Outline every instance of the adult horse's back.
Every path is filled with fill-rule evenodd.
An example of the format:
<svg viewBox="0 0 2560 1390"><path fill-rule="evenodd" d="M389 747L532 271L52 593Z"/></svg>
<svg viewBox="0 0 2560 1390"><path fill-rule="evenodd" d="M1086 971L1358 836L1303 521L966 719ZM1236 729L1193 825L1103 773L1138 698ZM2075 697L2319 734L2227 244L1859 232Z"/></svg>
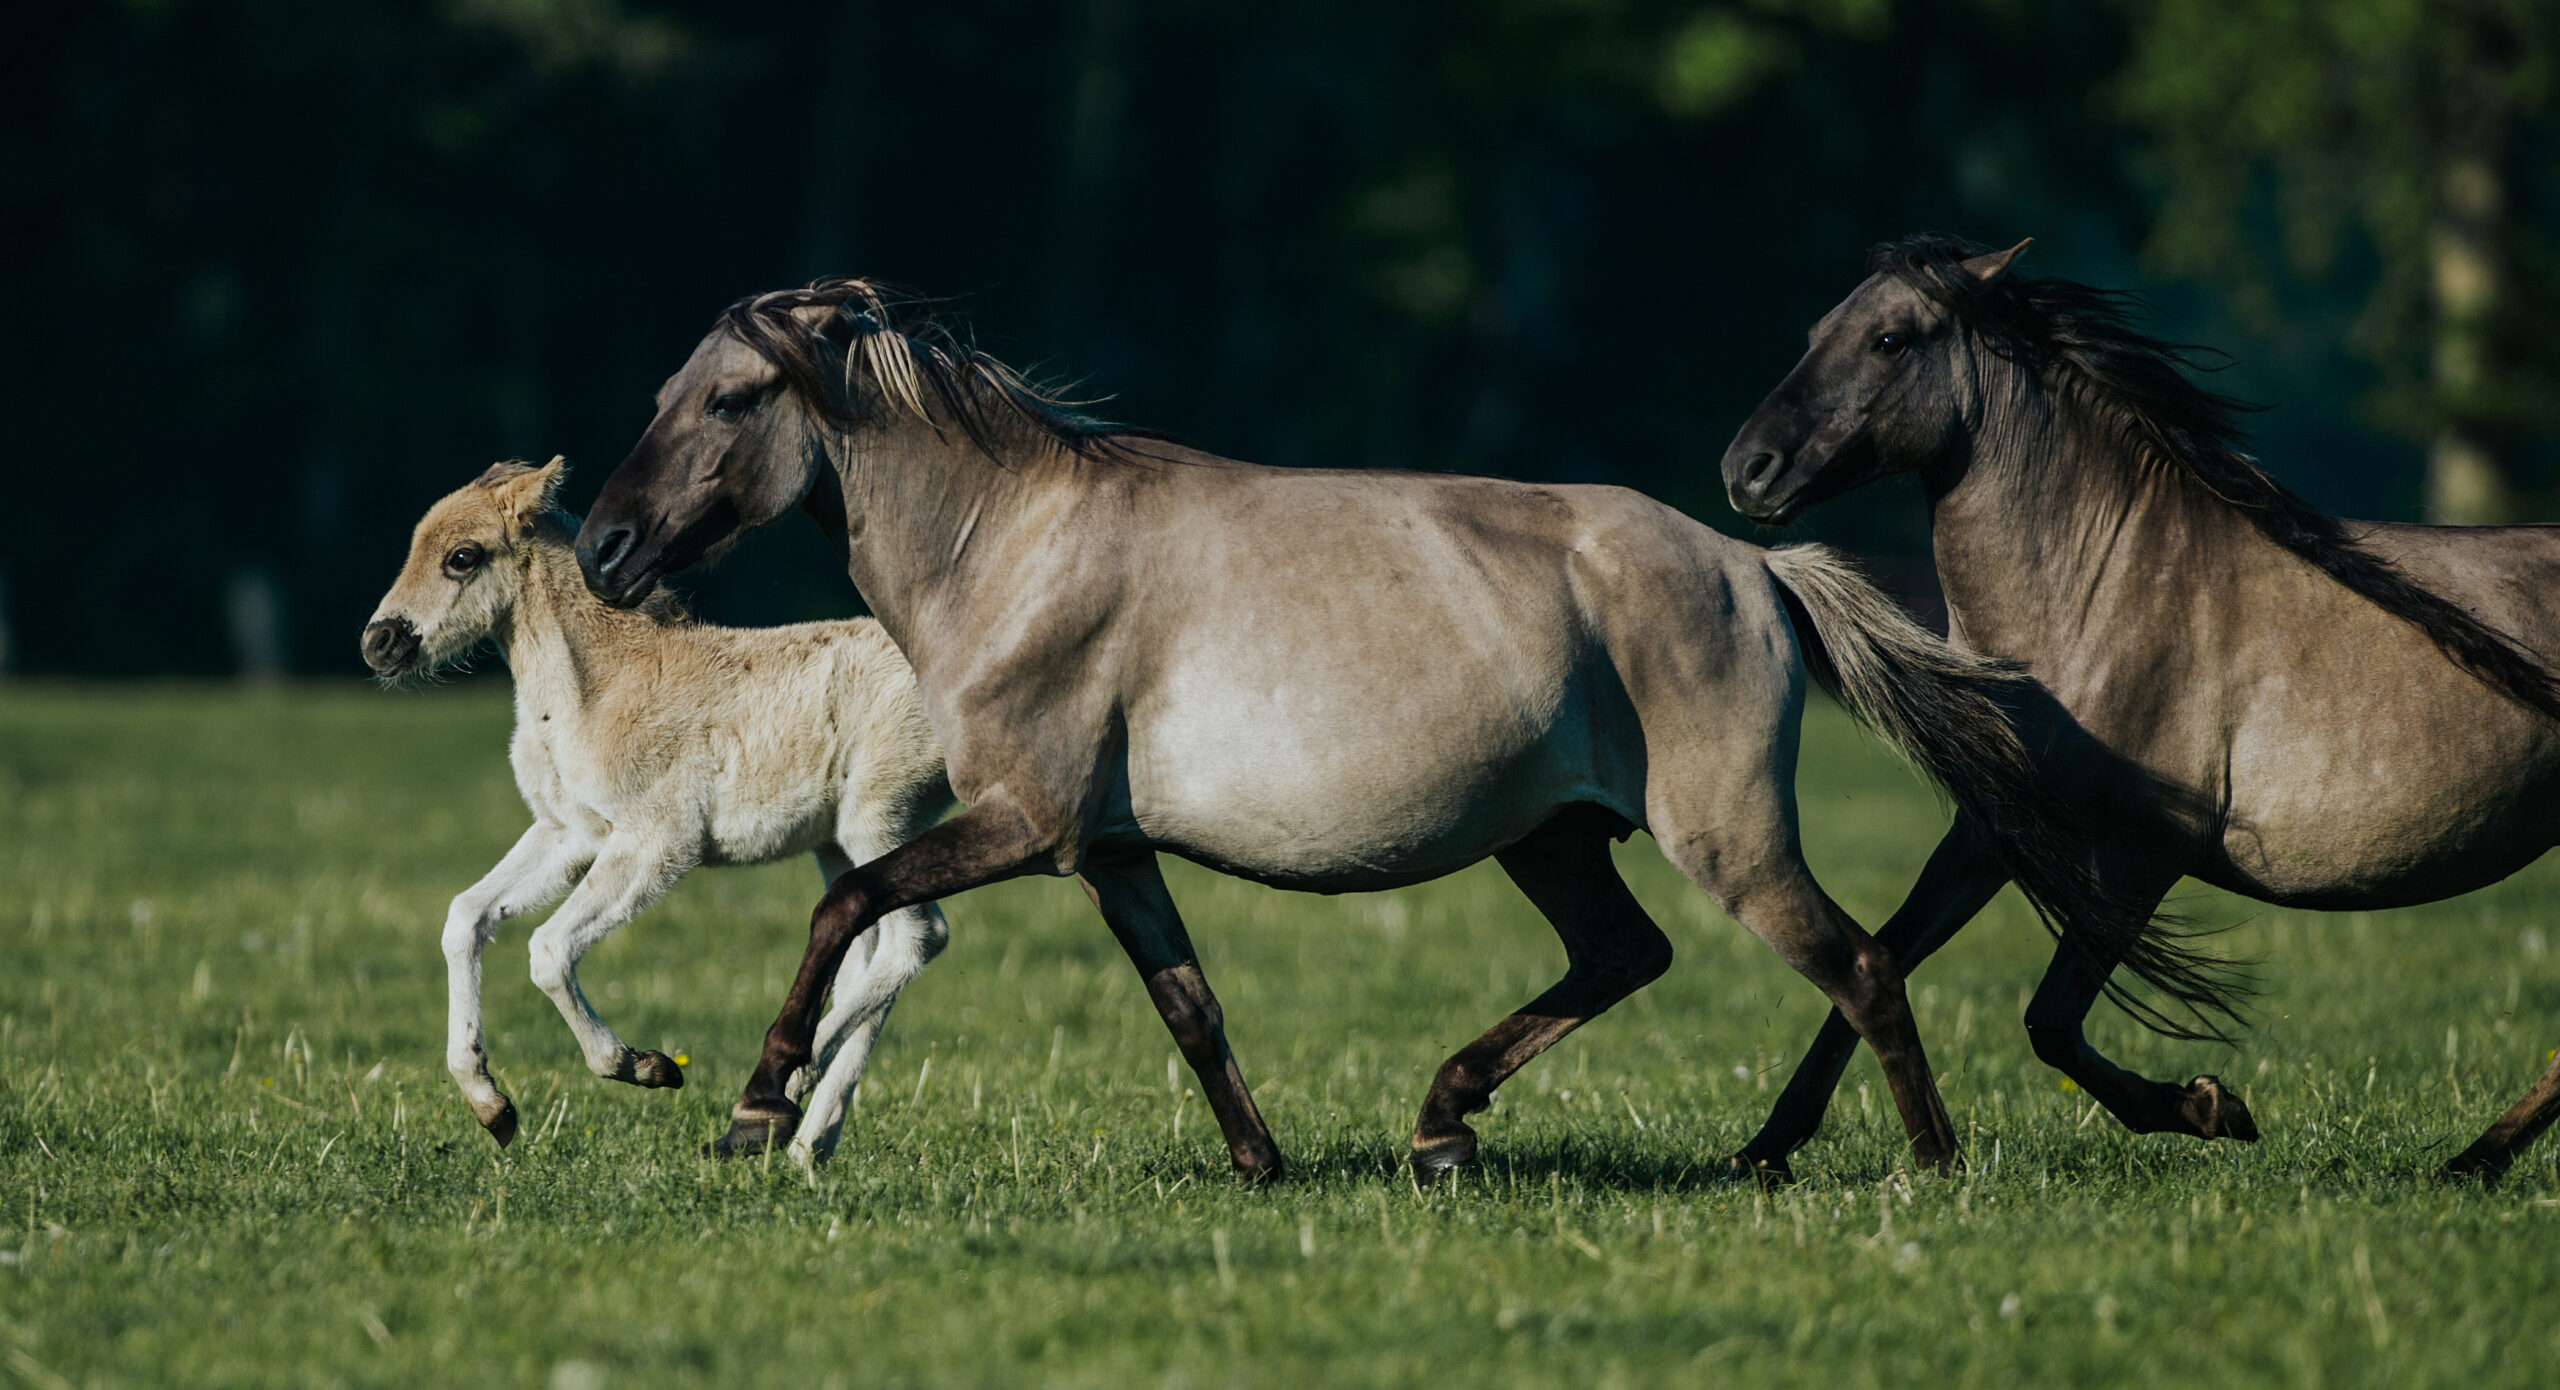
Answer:
<svg viewBox="0 0 2560 1390"><path fill-rule="evenodd" d="M810 948L724 1141L733 1149L787 1138L798 1120L781 1084L805 1059L822 988L852 938L885 911L1023 873L1080 873L1201 1079L1239 1169L1269 1172L1280 1161L1223 1040L1217 1008L1154 864L1161 849L1278 887L1330 892L1410 884L1495 856L1563 937L1568 974L1441 1067L1416 1126L1412 1166L1422 1182L1475 1152L1464 1118L1526 1060L1665 969L1671 946L1616 877L1607 842L1642 825L1680 868L1823 989L1879 1054L1921 1161L1944 1164L1953 1142L1900 988L1883 952L1816 887L1798 852L1791 778L1807 660L1916 751L1968 807L2016 832L2009 861L2046 900L2138 951L2143 921L2109 919L2069 871L2059 828L2036 820L2024 757L1996 703L2015 682L1996 666L1953 657L1820 551L1762 552L1631 493L1434 475L1258 469L1083 420L928 323L901 330L867 283L840 280L736 305L661 394L659 415L589 512L579 549L591 588L620 603L807 499L840 529L850 575L912 664L965 812L837 882L814 916Z"/></svg>
<svg viewBox="0 0 2560 1390"><path fill-rule="evenodd" d="M1722 466L1736 508L1773 524L1890 472L1917 472L1930 500L1936 558L1957 642L2022 664L2053 696L2042 780L2109 830L2096 864L2118 892L2153 904L2184 874L2266 902L2335 909L2403 906L2468 891L2513 873L2560 839L2560 689L2537 653L2560 652L2560 529L2384 526L2328 518L2280 487L2241 450L2231 403L2188 382L2179 351L2137 332L2116 295L2008 271L2016 250L1992 255L1937 237L1877 248L1866 280L1815 328L1806 356L1739 432ZM2035 1048L2134 1129L2254 1139L2254 1119L2209 1076L2179 1088L2124 1072L2087 1045L2081 1021L2108 981L2109 957L2064 943L2027 1013ZM1986 903L2004 878L1981 835L1961 818L1881 937L1908 969ZM1746 1153L1774 1162L1812 1133L1855 1039L1833 1022ZM2494 1176L2560 1112L2560 1062L2450 1168Z"/></svg>

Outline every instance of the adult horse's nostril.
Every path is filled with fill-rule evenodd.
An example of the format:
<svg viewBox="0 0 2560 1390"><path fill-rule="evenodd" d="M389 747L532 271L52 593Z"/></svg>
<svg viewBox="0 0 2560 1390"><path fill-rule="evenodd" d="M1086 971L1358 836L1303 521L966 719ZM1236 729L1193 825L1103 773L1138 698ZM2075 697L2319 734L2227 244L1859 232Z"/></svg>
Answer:
<svg viewBox="0 0 2560 1390"><path fill-rule="evenodd" d="M1775 452L1763 450L1755 453L1747 460L1741 472L1740 481L1746 485L1758 485L1776 468L1779 460Z"/></svg>
<svg viewBox="0 0 2560 1390"><path fill-rule="evenodd" d="M362 632L361 652L369 667L378 672L387 672L399 669L415 656L419 646L419 638L413 626L404 618L390 618L369 623Z"/></svg>
<svg viewBox="0 0 2560 1390"><path fill-rule="evenodd" d="M588 573L600 579L610 579L629 554L635 541L635 530L625 524L605 530L588 543L584 562Z"/></svg>

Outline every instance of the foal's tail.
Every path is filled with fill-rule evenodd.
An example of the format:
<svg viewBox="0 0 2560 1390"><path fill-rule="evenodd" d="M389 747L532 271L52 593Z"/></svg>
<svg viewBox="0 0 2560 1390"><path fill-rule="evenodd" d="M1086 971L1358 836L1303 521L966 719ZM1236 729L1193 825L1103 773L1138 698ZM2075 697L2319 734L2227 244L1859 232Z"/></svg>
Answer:
<svg viewBox="0 0 2560 1390"><path fill-rule="evenodd" d="M2154 1030L2175 1038L2228 1040L2214 1016L2239 1023L2229 966L2185 944L2174 922L2154 918L2150 903L2130 901L2104 884L2088 861L2094 840L2082 815L2044 788L2012 721L2011 706L2033 683L2012 664L1960 651L1924 629L1834 550L1801 544L1768 551L1765 561L1805 642L1807 665L1817 681L1860 719L1903 750L1989 834L2005 867L2051 931L2106 965L2122 965L2177 1004L2194 1022L2177 1020L2111 982L2107 992L2130 1014Z"/></svg>

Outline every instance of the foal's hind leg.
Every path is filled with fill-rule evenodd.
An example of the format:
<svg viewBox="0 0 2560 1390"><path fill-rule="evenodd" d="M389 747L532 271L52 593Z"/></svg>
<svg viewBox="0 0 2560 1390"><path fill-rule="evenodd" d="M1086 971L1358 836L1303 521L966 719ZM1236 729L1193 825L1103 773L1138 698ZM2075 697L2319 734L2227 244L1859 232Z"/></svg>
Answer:
<svg viewBox="0 0 2560 1390"><path fill-rule="evenodd" d="M2474 1177L2493 1184L2508 1170L2517 1156L2560 1116L2560 1055L2552 1063L2521 1099L2494 1123L2481 1137L2445 1166L2444 1176L2458 1178Z"/></svg>
<svg viewBox="0 0 2560 1390"><path fill-rule="evenodd" d="M1283 1176L1284 1161L1246 1086L1223 1031L1223 1013L1207 983L1178 912L1164 884L1154 852L1144 852L1130 857L1088 860L1079 878L1142 978L1149 995L1202 1087L1202 1092L1225 1137L1234 1171L1243 1176L1268 1180Z"/></svg>
<svg viewBox="0 0 2560 1390"><path fill-rule="evenodd" d="M1463 1117L1484 1109L1502 1082L1561 1038L1659 976L1672 961L1671 943L1630 895L1611 862L1607 826L1570 808L1497 856L1504 869L1554 926L1568 954L1567 974L1553 986L1452 1056L1440 1067L1420 1111L1411 1146L1410 1165L1416 1186L1429 1187L1445 1172L1476 1157L1478 1139Z"/></svg>
<svg viewBox="0 0 2560 1390"><path fill-rule="evenodd" d="M1977 915L2007 880L1982 832L1961 817L1935 851L1906 901L1875 935L1905 977ZM1840 1010L1834 1007L1758 1133L1729 1164L1734 1175L1785 1183L1793 1178L1786 1159L1815 1135L1859 1039Z"/></svg>

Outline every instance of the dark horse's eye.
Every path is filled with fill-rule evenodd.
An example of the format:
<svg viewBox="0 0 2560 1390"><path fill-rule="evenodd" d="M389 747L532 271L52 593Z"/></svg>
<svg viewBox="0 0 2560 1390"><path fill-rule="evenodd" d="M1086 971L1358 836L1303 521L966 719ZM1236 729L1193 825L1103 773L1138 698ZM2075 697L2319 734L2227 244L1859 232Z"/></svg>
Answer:
<svg viewBox="0 0 2560 1390"><path fill-rule="evenodd" d="M714 396L706 408L706 415L713 419L734 420L744 415L752 404L753 397L749 393L731 392Z"/></svg>
<svg viewBox="0 0 2560 1390"><path fill-rule="evenodd" d="M1877 352L1889 355L1898 353L1909 347L1909 341L1906 335L1898 332L1886 332L1878 335L1874 343L1874 348Z"/></svg>
<svg viewBox="0 0 2560 1390"><path fill-rule="evenodd" d="M458 580L469 576L482 563L483 553L477 546L467 544L458 547L448 554L444 562L444 570L448 576Z"/></svg>

